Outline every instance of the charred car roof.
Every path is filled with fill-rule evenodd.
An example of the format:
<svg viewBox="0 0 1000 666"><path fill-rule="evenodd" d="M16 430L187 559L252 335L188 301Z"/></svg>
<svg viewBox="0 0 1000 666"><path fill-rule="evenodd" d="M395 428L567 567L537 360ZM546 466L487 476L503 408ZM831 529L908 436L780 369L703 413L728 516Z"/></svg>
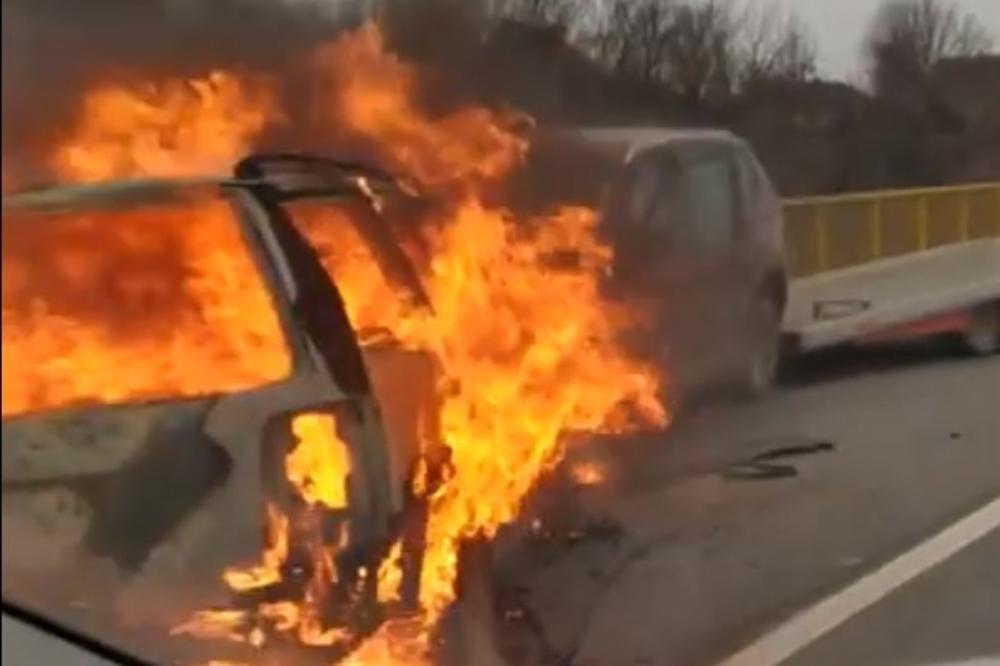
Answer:
<svg viewBox="0 0 1000 666"><path fill-rule="evenodd" d="M233 176L220 175L190 178L150 178L122 179L80 184L62 184L23 190L3 197L3 209L56 209L66 206L114 204L163 199L167 200L195 189L209 187L234 188L266 188L270 195L280 200L319 198L356 197L371 200L390 191L416 197L416 189L382 170L363 162L340 160L291 153L255 154L236 164Z"/></svg>
<svg viewBox="0 0 1000 666"><path fill-rule="evenodd" d="M62 185L26 190L2 197L3 212L24 211L53 212L68 208L125 206L134 203L156 201L170 201L189 194L191 190L222 186L238 182L232 180L203 178L199 179L149 179L112 181L92 184Z"/></svg>

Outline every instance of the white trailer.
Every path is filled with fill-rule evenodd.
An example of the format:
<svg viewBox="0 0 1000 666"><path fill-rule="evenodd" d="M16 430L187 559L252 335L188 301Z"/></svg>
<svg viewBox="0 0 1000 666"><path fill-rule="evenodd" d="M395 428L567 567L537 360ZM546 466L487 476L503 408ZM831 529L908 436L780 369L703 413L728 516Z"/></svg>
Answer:
<svg viewBox="0 0 1000 666"><path fill-rule="evenodd" d="M1000 183L934 189L881 192L795 200L785 202L786 236L791 275L788 306L783 322L783 335L793 351L807 352L841 344L941 334L962 336L970 350L980 354L995 353L1000 347Z"/></svg>

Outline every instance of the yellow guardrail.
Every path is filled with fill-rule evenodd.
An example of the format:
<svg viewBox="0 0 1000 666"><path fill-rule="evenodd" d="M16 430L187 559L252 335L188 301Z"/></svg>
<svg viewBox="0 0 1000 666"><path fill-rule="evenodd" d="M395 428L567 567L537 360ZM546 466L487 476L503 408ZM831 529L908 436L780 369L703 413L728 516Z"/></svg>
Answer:
<svg viewBox="0 0 1000 666"><path fill-rule="evenodd" d="M992 237L1000 237L1000 182L936 188L886 191L793 199L784 201L786 245L791 275L800 277L867 263L875 260L914 253L945 245Z"/></svg>

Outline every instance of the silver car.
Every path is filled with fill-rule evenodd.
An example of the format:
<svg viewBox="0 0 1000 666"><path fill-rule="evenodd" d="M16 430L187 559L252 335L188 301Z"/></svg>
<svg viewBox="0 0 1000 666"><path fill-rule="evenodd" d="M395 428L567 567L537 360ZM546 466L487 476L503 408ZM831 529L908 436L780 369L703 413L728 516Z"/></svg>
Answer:
<svg viewBox="0 0 1000 666"><path fill-rule="evenodd" d="M642 350L668 364L675 393L689 395L710 386L730 385L754 396L768 390L775 380L780 352L780 325L786 304L788 280L785 267L782 208L774 187L748 143L726 130L648 128L577 128L544 131L535 145L530 178L548 199L584 201L602 207L602 228L613 244L617 255L611 287L648 306L654 320L641 337Z"/></svg>

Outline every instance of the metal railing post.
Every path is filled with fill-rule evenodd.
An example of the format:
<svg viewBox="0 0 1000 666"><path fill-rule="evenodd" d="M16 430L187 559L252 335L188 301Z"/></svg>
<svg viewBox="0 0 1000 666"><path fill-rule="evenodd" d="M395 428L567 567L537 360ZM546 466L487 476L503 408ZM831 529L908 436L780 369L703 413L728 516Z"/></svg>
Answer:
<svg viewBox="0 0 1000 666"><path fill-rule="evenodd" d="M924 194L919 198L918 221L918 247L919 251L925 251L929 248L930 194Z"/></svg>
<svg viewBox="0 0 1000 666"><path fill-rule="evenodd" d="M959 234L961 242L966 242L970 240L971 234L971 204L970 200L971 194L968 192L962 192L960 195L959 226Z"/></svg>
<svg viewBox="0 0 1000 666"><path fill-rule="evenodd" d="M995 196L994 201L995 206L994 213L994 220L996 227L996 236L1000 238L1000 185L997 185L994 191Z"/></svg>
<svg viewBox="0 0 1000 666"><path fill-rule="evenodd" d="M828 243L823 204L817 204L815 208L814 220L816 235L816 243L817 273L823 272L829 268L829 258Z"/></svg>
<svg viewBox="0 0 1000 666"><path fill-rule="evenodd" d="M871 205L869 222L870 224L871 260L875 260L881 258L883 250L882 236L881 232L882 228L882 199L878 198L873 201Z"/></svg>

